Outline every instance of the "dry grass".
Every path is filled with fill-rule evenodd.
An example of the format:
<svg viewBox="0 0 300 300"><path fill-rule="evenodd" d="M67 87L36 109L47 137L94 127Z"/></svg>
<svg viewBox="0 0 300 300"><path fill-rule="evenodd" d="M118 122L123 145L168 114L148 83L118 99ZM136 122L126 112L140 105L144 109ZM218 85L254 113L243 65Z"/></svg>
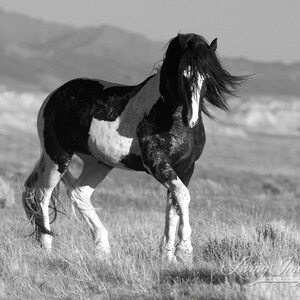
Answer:
<svg viewBox="0 0 300 300"><path fill-rule="evenodd" d="M5 178L0 177L0 208L8 207L12 206L15 202L15 199L14 192L7 180L3 179Z"/></svg>
<svg viewBox="0 0 300 300"><path fill-rule="evenodd" d="M201 180L201 185L191 184L191 190L193 197L191 216L195 254L193 266L188 267L178 264L167 264L162 262L158 252L158 248L163 228L165 191L146 176L139 176L135 182L129 185L133 178L128 173L116 172L104 182L103 189L98 190L94 196L95 206L103 208L98 212L110 232L110 239L113 253L110 261L101 261L95 257L91 238L84 223L61 215L53 227L57 235L54 241L54 247L51 254L45 253L33 239L27 236L32 230L19 206L0 210L0 299L275 299L297 299L298 288L284 283L273 284L261 283L250 285L261 276L252 272L241 272L242 278L236 274L229 275L221 269L225 265L236 266L246 257L251 257L251 265L276 265L278 269L283 259L294 257L293 265L298 266L300 254L300 241L297 224L290 220L284 221L274 212L273 218L264 213L256 214L266 203L273 200L274 195L266 194L263 203L256 203L258 209L254 211L248 197L243 198L240 190L222 184L214 192L212 180ZM204 196L199 196L198 187L205 191ZM238 201L241 206L235 206ZM65 200L62 194L63 204Z"/></svg>

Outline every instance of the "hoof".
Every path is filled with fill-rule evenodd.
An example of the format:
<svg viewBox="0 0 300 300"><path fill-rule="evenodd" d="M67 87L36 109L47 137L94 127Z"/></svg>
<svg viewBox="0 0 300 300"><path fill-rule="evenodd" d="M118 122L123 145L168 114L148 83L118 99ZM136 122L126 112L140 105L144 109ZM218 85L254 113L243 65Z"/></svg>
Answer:
<svg viewBox="0 0 300 300"><path fill-rule="evenodd" d="M187 252L177 251L175 257L177 262L184 263L182 264L188 265L192 265L193 263L193 254L191 252Z"/></svg>
<svg viewBox="0 0 300 300"><path fill-rule="evenodd" d="M109 261L111 258L111 254L110 249L96 248L95 250L95 254L96 258L100 261Z"/></svg>
<svg viewBox="0 0 300 300"><path fill-rule="evenodd" d="M187 265L191 265L193 262L193 249L190 243L187 244L183 243L179 243L176 249L175 256L178 262L179 262L183 263Z"/></svg>
<svg viewBox="0 0 300 300"><path fill-rule="evenodd" d="M171 249L167 249L165 248L161 253L161 257L163 262L171 263L172 262L176 262L175 252L175 248Z"/></svg>
<svg viewBox="0 0 300 300"><path fill-rule="evenodd" d="M177 262L177 261L176 257L174 253L171 254L167 253L168 254L164 256L163 259L164 261L168 263Z"/></svg>
<svg viewBox="0 0 300 300"><path fill-rule="evenodd" d="M41 243L41 247L47 251L47 252L51 252L52 244L52 236L47 234L41 234L40 243Z"/></svg>

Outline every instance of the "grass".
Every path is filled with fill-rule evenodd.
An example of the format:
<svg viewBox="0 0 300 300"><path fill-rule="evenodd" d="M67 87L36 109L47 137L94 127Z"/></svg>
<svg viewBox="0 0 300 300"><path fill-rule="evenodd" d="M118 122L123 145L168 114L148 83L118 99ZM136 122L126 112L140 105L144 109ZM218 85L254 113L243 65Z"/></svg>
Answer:
<svg viewBox="0 0 300 300"><path fill-rule="evenodd" d="M1 153L9 153L0 157L0 176L15 194L16 203L0 208L0 299L299 299L300 288L288 283L254 283L258 280L266 280L272 272L261 273L261 266L270 266L278 272L282 271L284 259L293 258L290 265L294 278L298 275L300 253L299 160L299 141L295 138L250 134L248 138L228 137L213 134L213 129L209 135L207 146L198 164L190 186L192 199L190 207L194 256L194 263L190 267L179 264L167 264L161 260L158 249L164 225L165 189L147 175L115 170L103 183L93 196L93 202L109 232L112 254L111 261L102 261L96 258L91 237L84 222L73 217L63 191L60 197L68 216L60 215L52 227L56 234L52 253L48 254L29 236L32 230L26 219L20 204L22 185L39 152L37 141L30 136L23 144L24 134L18 133L9 137L0 135L7 142L0 145ZM230 267L236 268L247 256L250 260L230 275ZM74 162L74 172L79 167Z"/></svg>
<svg viewBox="0 0 300 300"><path fill-rule="evenodd" d="M194 264L190 267L163 263L158 252L158 244L161 236L163 213L136 209L132 206L129 214L121 210L103 216L106 223L112 220L109 225L113 253L111 261L99 261L94 255L92 242L83 223L60 217L53 227L57 235L52 253L48 254L39 247L32 237L26 236L32 230L21 217L17 222L13 217L15 213L9 209L1 210L1 221L6 214L6 224L1 228L0 257L0 280L2 289L0 293L4 299L169 299L249 299L262 292L256 285L252 288L248 285L254 279L252 273L242 273L243 279L235 274L226 276L222 271L222 265L236 266L244 257L250 256L257 263L265 265L279 264L285 258L293 257L298 262L300 251L300 242L296 224L282 221L258 222L254 219L247 226L212 220L203 226L202 222L193 225L193 237L195 252ZM290 300L298 288L287 286L283 293L288 293ZM281 283L273 287L277 293ZM262 299L274 299L265 296ZM266 284L260 284L263 289Z"/></svg>
<svg viewBox="0 0 300 300"><path fill-rule="evenodd" d="M165 190L146 175L136 176L136 180L132 181L133 174L120 171L113 173L103 184L102 188L96 191L93 201L96 207L100 207L99 214L110 232L110 240L113 252L110 262L97 259L93 251L93 244L83 220L75 220L69 213L67 217L61 215L53 226L56 236L51 254L45 253L29 234L32 230L19 206L7 207L0 210L0 299L59 299L275 299L297 299L299 288L284 283L272 284L260 283L249 285L261 275L250 272L229 275L221 271L224 265L236 266L246 257L251 257L251 265L276 265L279 269L282 260L293 256L293 264L298 266L300 251L300 239L297 218L287 213L296 209L296 191L280 190L281 194L264 191L263 185L257 196L246 194L239 188L200 177L197 170L191 186L193 200L191 204L191 221L193 230L194 264L188 267L178 264L167 264L161 261L158 250L163 228L164 214ZM274 204L283 202L282 198L286 198L286 213L279 207L269 210ZM64 194L62 193L63 203L67 203ZM21 193L16 189L16 195Z"/></svg>
<svg viewBox="0 0 300 300"><path fill-rule="evenodd" d="M8 206L12 206L14 203L15 202L14 193L13 189L12 189L7 181L1 177L0 178L0 208L3 208Z"/></svg>

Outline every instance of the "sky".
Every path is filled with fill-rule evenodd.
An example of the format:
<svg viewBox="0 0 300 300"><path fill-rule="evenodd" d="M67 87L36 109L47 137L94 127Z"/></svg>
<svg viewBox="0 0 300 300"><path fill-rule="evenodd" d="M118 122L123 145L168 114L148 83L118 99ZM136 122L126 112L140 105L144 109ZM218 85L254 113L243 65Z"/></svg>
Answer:
<svg viewBox="0 0 300 300"><path fill-rule="evenodd" d="M25 0L0 0L0 8L8 11L20 13L52 22L68 24L78 27L95 26L107 24L119 27L134 32L140 33L152 40L167 41L179 32L183 33L192 32L203 35L209 42L218 36L218 51L221 56L230 57L243 57L262 62L277 61L288 63L300 62L300 0L294 0L153 0Z"/></svg>

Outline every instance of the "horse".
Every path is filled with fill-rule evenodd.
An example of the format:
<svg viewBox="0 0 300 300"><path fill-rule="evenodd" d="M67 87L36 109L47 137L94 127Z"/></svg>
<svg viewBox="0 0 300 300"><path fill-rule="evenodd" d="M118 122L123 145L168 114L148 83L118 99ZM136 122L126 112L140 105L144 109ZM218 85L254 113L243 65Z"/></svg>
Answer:
<svg viewBox="0 0 300 300"><path fill-rule="evenodd" d="M238 86L245 81L245 76L234 76L223 68L216 52L217 46L216 38L209 45L205 38L193 33L177 35L169 41L161 65L156 72L137 85L128 86L97 79L80 78L71 80L55 90L46 98L41 107L37 119L37 126L41 147L41 154L32 172L26 180L22 200L25 211L34 228L41 246L47 250L51 249L53 233L50 229L49 204L54 204L58 182L63 182L66 187L68 197L80 212L88 226L94 241L96 253L101 257L110 254L108 232L100 220L91 202L91 197L95 189L113 168L118 168L145 172L152 176L167 189L167 200L165 216L165 225L161 247L161 252L167 260L191 261L193 249L191 241L191 228L189 218L190 195L188 187L195 165L203 150L206 138L201 112L213 118L206 106L206 102L224 110L228 109L226 95L235 96ZM73 155L77 155L83 162L81 174L75 179L68 168ZM176 232L180 241L176 244Z"/></svg>

